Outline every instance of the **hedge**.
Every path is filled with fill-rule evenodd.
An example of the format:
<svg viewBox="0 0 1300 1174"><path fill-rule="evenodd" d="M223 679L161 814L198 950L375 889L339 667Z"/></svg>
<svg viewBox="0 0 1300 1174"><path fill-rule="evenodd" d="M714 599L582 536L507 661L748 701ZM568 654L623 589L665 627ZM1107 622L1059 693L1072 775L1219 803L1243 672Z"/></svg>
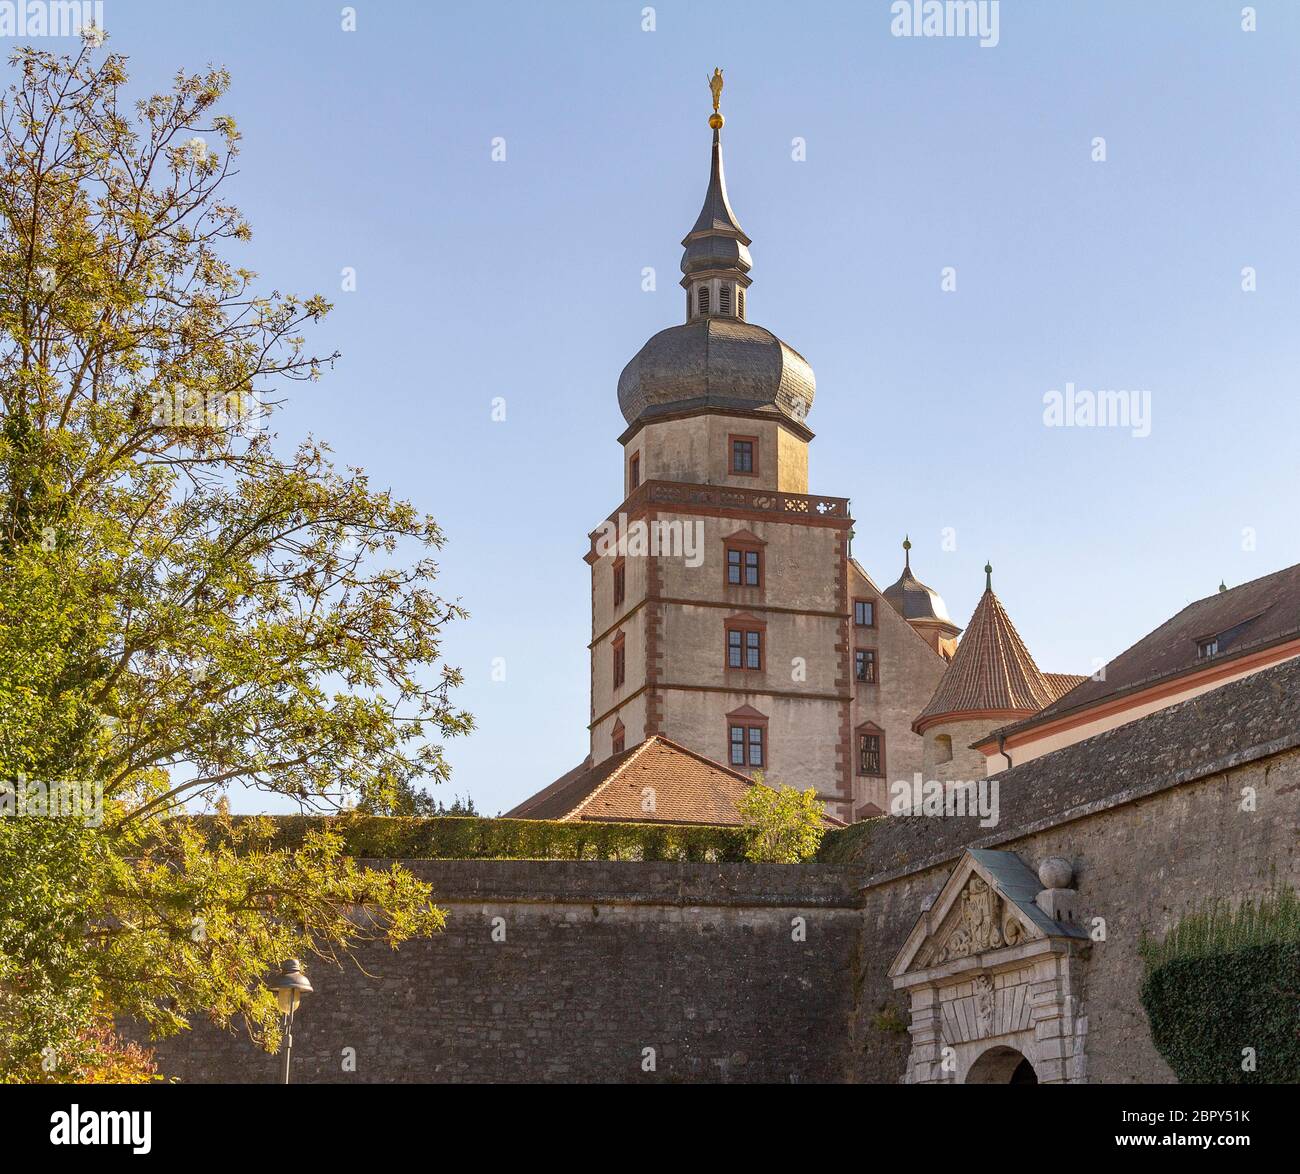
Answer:
<svg viewBox="0 0 1300 1174"><path fill-rule="evenodd" d="M859 853L864 852L878 820L868 819L839 828L832 828L823 836L816 858L818 862L829 864L852 865L858 863Z"/></svg>
<svg viewBox="0 0 1300 1174"><path fill-rule="evenodd" d="M1240 1084L1300 1082L1300 903L1291 889L1281 889L1256 904L1248 902L1232 913L1217 905L1182 920L1161 943L1143 942L1146 970L1140 997L1150 1023L1154 1045L1182 1083ZM1254 1071L1242 1069L1247 1056L1252 1054Z"/></svg>
<svg viewBox="0 0 1300 1174"><path fill-rule="evenodd" d="M342 833L345 853L360 858L431 859L642 860L743 861L747 833L740 827L688 826L628 823L568 822L456 816L417 818L344 815L335 817L307 816L231 817L235 824L251 818L268 818L275 830L268 848L298 847L310 829L328 826ZM219 834L215 817L201 816L193 820L214 836Z"/></svg>

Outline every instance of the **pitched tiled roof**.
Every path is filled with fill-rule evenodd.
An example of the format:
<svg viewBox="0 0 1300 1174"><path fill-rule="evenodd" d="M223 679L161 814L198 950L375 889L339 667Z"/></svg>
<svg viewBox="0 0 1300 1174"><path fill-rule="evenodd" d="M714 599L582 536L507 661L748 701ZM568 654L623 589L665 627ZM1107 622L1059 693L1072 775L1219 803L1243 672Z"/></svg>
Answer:
<svg viewBox="0 0 1300 1174"><path fill-rule="evenodd" d="M982 596L953 657L929 703L914 723L914 728L937 717L966 712L1035 713L1059 697L1059 685L1053 686L1038 668L1000 601L990 588Z"/></svg>
<svg viewBox="0 0 1300 1174"><path fill-rule="evenodd" d="M1060 673L1043 673L1044 677L1054 701L1058 700L1084 681L1089 679L1087 675Z"/></svg>
<svg viewBox="0 0 1300 1174"><path fill-rule="evenodd" d="M661 736L655 736L586 770L573 771L505 814L511 818L646 822L737 826L742 823L738 805L747 788L754 785L749 778ZM647 789L653 789L654 811L646 811L643 805Z"/></svg>
<svg viewBox="0 0 1300 1174"><path fill-rule="evenodd" d="M1004 728L1006 732L1022 730L1063 715L1076 712L1210 666L1222 664L1273 645L1300 638L1300 564L1194 602L1108 663L1098 679L1089 678L1032 717ZM1218 653L1209 660L1198 655L1198 642L1209 637L1218 637Z"/></svg>
<svg viewBox="0 0 1300 1174"><path fill-rule="evenodd" d="M997 848L1049 827L1058 831L1071 820L1284 752L1300 745L1300 660L1291 660L998 773L1001 806L996 827L982 827L979 818L916 816L892 816L874 821L857 841L849 862L861 872L865 884L885 876L923 871L957 857L966 846Z"/></svg>

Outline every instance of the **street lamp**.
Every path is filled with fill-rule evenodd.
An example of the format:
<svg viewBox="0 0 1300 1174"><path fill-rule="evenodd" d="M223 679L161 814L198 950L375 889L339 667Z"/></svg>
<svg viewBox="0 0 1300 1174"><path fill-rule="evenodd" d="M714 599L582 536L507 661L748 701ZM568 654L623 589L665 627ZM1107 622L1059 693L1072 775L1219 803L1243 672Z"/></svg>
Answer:
<svg viewBox="0 0 1300 1174"><path fill-rule="evenodd" d="M292 1043L292 1029L294 1014L303 996L314 992L298 960L292 958L285 961L282 974L268 985L276 992L278 1006L281 1014L284 1035L283 1050L283 1084L289 1084L290 1062Z"/></svg>

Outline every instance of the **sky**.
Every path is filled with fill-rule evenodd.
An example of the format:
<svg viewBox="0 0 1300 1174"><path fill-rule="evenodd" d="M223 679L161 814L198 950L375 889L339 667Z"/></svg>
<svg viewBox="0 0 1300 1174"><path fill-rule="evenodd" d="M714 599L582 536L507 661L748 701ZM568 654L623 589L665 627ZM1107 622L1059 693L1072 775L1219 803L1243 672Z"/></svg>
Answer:
<svg viewBox="0 0 1300 1174"><path fill-rule="evenodd" d="M454 777L439 795L468 794L485 815L504 810L579 762L587 752L590 616L586 537L622 499L618 373L650 335L683 319L679 247L703 200L710 156L708 73L724 68L725 158L732 206L754 244L748 315L804 354L816 372L810 490L853 500L855 556L883 588L899 575L903 533L911 534L913 567L964 624L983 589L986 558L998 593L1043 670L1090 672L1193 600L1300 561L1297 480L1300 289L1300 4L1258 2L1255 32L1242 30L1242 4L1225 0L1000 2L996 46L968 37L895 37L890 3L625 3L620 0L449 3L360 0L350 31L340 4L306 0L208 5L106 0L104 24L139 93L165 87L176 70L224 64L234 79L224 107L244 133L239 172L226 189L255 231L234 257L277 290L325 294L337 307L308 341L343 356L316 386L293 385L277 427L284 448L309 432L438 519L447 536L437 587L472 613L446 636L445 657L467 674L457 701L475 714L477 731L447 746ZM1067 387L1149 392L1149 436L1121 427L1047 427L1043 397ZM236 809L277 809L263 795L242 795Z"/></svg>

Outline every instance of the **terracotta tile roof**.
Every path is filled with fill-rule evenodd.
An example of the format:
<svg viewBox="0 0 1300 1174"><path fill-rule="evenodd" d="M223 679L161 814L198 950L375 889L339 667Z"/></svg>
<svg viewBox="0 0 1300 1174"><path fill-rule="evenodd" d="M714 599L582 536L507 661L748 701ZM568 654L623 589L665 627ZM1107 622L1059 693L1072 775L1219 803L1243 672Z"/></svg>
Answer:
<svg viewBox="0 0 1300 1174"><path fill-rule="evenodd" d="M985 591L931 700L913 724L913 728L941 716L966 712L1035 713L1060 696L1060 684L1054 686L1038 668L1000 601L990 588Z"/></svg>
<svg viewBox="0 0 1300 1174"><path fill-rule="evenodd" d="M868 884L885 876L922 872L956 858L966 846L988 847L1012 846L1046 827L1060 827L1069 820L1139 800L1154 793L1279 755L1300 744L1300 660L1290 660L999 773L1001 804L998 826L984 829L976 819L897 816L875 821L858 841L850 862Z"/></svg>
<svg viewBox="0 0 1300 1174"><path fill-rule="evenodd" d="M742 822L738 805L746 789L754 785L749 778L661 736L655 736L589 769L575 769L505 814L512 818L612 821L737 826ZM654 811L643 810L643 798L648 788L654 792Z"/></svg>
<svg viewBox="0 0 1300 1174"><path fill-rule="evenodd" d="M1088 678L1035 715L1005 727L1003 732L1019 731L1066 714L1071 714L1214 665L1223 664L1273 645L1300 638L1300 564L1195 601L1108 663L1100 680ZM1209 659L1198 656L1198 642L1209 637L1218 637L1218 653Z"/></svg>
<svg viewBox="0 0 1300 1174"><path fill-rule="evenodd" d="M1058 700L1083 682L1089 679L1088 675L1061 673L1043 673L1044 677L1049 689L1052 693L1054 702Z"/></svg>

